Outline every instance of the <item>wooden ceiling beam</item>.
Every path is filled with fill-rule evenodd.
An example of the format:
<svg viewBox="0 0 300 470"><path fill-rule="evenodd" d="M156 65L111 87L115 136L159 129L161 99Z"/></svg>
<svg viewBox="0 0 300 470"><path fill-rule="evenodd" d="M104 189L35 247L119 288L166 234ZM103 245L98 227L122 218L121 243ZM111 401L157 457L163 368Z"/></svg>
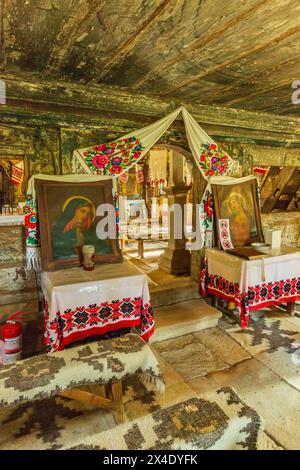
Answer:
<svg viewBox="0 0 300 470"><path fill-rule="evenodd" d="M44 75L49 76L57 74L68 58L71 51L79 36L85 32L86 24L92 17L92 16L100 11L105 4L106 0L83 0L76 8L76 13L66 22L58 35L51 52L47 66Z"/></svg>
<svg viewBox="0 0 300 470"><path fill-rule="evenodd" d="M119 116L123 114L129 119L139 116L138 120L146 119L153 121L166 115L182 104L179 100L164 100L119 88L105 85L87 87L83 85L65 81L43 80L31 74L23 78L9 74L0 74L0 79L5 80L7 89L7 100L13 102L13 106L24 110L31 104L39 105L50 111L52 106L64 113L70 108L70 113L77 113L95 115L99 112L108 117L114 113ZM223 107L203 105L195 105L187 103L187 108L201 125L213 125L231 128L250 129L256 130L263 135L267 132L273 133L280 140L286 140L286 145L294 140L298 140L300 133L300 117L289 117L227 108ZM3 105L0 110L5 112L7 108Z"/></svg>
<svg viewBox="0 0 300 470"><path fill-rule="evenodd" d="M293 114L299 117L300 105L294 104L292 102L292 94L295 90L291 86L292 80L289 80L288 85L282 85L282 84L273 90L267 91L261 94L254 95L247 100L242 103L233 105L235 109L246 109L252 112L254 111L278 114L289 114L291 111L291 119Z"/></svg>
<svg viewBox="0 0 300 470"><path fill-rule="evenodd" d="M255 11L261 6L267 3L272 3L273 0L260 0L249 8L233 18L223 24L221 27L211 31L204 35L194 41L174 58L170 60L166 60L163 64L160 63L156 68L149 71L144 77L134 84L132 85L132 89L139 89L143 87L148 81L153 79L156 76L160 75L162 71L166 70L170 67L188 58L192 54L196 51L207 46L207 45L229 29L235 27L241 21L246 19Z"/></svg>
<svg viewBox="0 0 300 470"><path fill-rule="evenodd" d="M298 65L300 60L300 55L299 55L292 58L279 63L271 67L267 67L259 71L259 73L243 79L234 81L234 85L221 86L217 82L215 85L217 90L212 90L212 92L205 92L205 99L207 103L212 101L217 100L217 103L221 105L229 103L231 100L224 99L224 95L228 93L236 93L238 89L243 89L248 86L249 87L254 88L255 84L258 84L275 75L277 79L281 72L282 74L292 76L294 72L297 72L297 70L286 70L289 65L294 66L296 63L296 67L299 69ZM201 103L198 97L197 98L188 100L193 103ZM284 66L285 70L281 70ZM290 78L290 84L292 81Z"/></svg>
<svg viewBox="0 0 300 470"><path fill-rule="evenodd" d="M231 107L231 105L234 105L242 103L245 101L249 101L252 97L259 96L275 90L284 87L282 86L290 85L290 89L291 87L292 82L290 78L287 79L281 81L276 84L276 85L264 87L246 95L226 102L225 101L224 105ZM293 90L291 88L291 96Z"/></svg>
<svg viewBox="0 0 300 470"><path fill-rule="evenodd" d="M269 108L268 111L270 113L279 114L279 113L283 116L290 116L292 119L294 115L298 118L300 113L299 112L299 107L300 105L295 105L291 102L290 104L286 105L286 103L284 104L280 104L276 103L276 104L273 108Z"/></svg>
<svg viewBox="0 0 300 470"><path fill-rule="evenodd" d="M95 70L100 70L101 72L96 75L93 79L88 82L89 83L96 81L100 81L109 74L112 69L122 61L124 57L128 54L149 27L159 18L162 13L169 5L173 0L163 0L162 2L156 9L144 22L138 30L123 44L116 50L114 54L109 57L104 61L96 61Z"/></svg>
<svg viewBox="0 0 300 470"><path fill-rule="evenodd" d="M300 26L295 26L274 38L270 41L267 41L252 48L250 48L234 58L209 68L199 74L185 80L166 92L161 94L162 97L169 96L174 96L174 94L177 90L187 86L196 81L200 80L209 75L213 73L221 70L229 66L234 63L236 63L240 60L246 58L259 51L266 49L272 45L278 43L283 40L299 32L300 32Z"/></svg>

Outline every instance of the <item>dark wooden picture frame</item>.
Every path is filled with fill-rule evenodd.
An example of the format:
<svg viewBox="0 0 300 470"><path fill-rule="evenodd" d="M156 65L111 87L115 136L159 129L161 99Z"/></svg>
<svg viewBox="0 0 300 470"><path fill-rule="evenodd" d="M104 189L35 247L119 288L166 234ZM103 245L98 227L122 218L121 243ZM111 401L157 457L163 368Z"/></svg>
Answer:
<svg viewBox="0 0 300 470"><path fill-rule="evenodd" d="M92 244L96 246L95 263L116 263L122 261L122 257L117 239L101 240L96 236L96 226L101 217L96 216L96 208L102 203L113 205L112 186L112 180L107 180L92 182L85 182L75 183L62 181L42 180L36 179L35 184L39 215L39 222L41 245L41 252L42 270L47 271L63 268L79 266L79 258L74 245L74 236L77 242L79 234L85 244ZM84 217L80 223L77 222L78 217ZM82 211L78 216L78 210ZM57 233L58 237L52 236ZM78 236L78 225L80 229ZM87 242L83 238L88 238Z"/></svg>
<svg viewBox="0 0 300 470"><path fill-rule="evenodd" d="M218 230L220 219L229 219L230 223L230 231L233 244L235 248L247 245L254 242L264 242L264 238L262 230L261 215L258 197L258 188L256 178L242 183L238 183L231 185L211 185L214 199L215 227L216 235L218 242L219 248L221 247ZM247 230L247 219L249 224L249 237L246 236ZM238 223L239 219L241 221L240 226L240 230L234 230L234 227L239 227ZM246 239L242 241L243 233ZM237 231L238 235L234 236ZM230 206L230 201L232 201Z"/></svg>

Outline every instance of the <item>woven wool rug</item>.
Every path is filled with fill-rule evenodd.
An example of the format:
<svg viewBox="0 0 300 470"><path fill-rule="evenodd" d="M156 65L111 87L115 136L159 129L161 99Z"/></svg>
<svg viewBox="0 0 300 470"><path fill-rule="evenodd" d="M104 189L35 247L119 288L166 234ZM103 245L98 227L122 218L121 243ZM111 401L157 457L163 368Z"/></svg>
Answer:
<svg viewBox="0 0 300 470"><path fill-rule="evenodd" d="M265 351L271 354L279 350L284 351L289 354L293 354L299 347L300 333L300 318L296 317L291 317L284 312L268 310L256 311L253 320L250 316L249 326L243 330L237 325L224 325L225 331L232 337L252 355L256 355L261 352Z"/></svg>
<svg viewBox="0 0 300 470"><path fill-rule="evenodd" d="M262 424L260 416L243 402L232 388L222 388L205 398L193 396L184 401L164 407L158 405L153 394L145 392L140 398L153 412L147 413L123 424L116 426L111 413L103 410L92 409L78 402L59 397L24 404L17 407L0 409L0 450L43 449L59 449L122 450L145 449L151 450L170 449L239 449L244 450L259 449L262 430ZM125 410L129 405L125 398ZM136 390L142 390L139 383ZM125 391L131 387L125 387Z"/></svg>
<svg viewBox="0 0 300 470"><path fill-rule="evenodd" d="M89 384L96 384L103 385L113 382L122 380L126 377L136 374L143 383L151 389L155 387L162 392L164 391L164 383L156 357L150 347L137 334L128 334L128 335L105 341L100 341L74 347L51 354L37 355L22 361L18 361L0 369L0 406L11 406L25 403L29 401L55 396L60 392Z"/></svg>

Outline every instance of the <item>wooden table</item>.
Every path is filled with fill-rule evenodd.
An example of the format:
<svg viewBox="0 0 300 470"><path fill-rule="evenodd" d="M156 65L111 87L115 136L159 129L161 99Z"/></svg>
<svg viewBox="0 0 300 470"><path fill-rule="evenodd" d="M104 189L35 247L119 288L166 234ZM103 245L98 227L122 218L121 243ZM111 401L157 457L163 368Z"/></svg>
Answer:
<svg viewBox="0 0 300 470"><path fill-rule="evenodd" d="M143 339L147 340L152 334L154 330L154 322L150 300L147 276L127 260L121 263L97 265L93 271L85 271L81 268L75 268L50 272L43 272L41 276L41 285L44 297L45 333L45 340L48 352L54 352L75 341L79 341L91 336L103 334L125 328L138 328Z"/></svg>
<svg viewBox="0 0 300 470"><path fill-rule="evenodd" d="M240 317L242 328L247 326L250 312L266 307L277 306L287 303L287 310L292 316L295 312L295 302L300 300L300 250L284 246L278 249L269 250L262 258L249 260L215 249L206 249L207 265L201 273L202 283L202 292L210 294L216 299L220 298L236 305L240 311Z"/></svg>
<svg viewBox="0 0 300 470"><path fill-rule="evenodd" d="M145 225L138 223L135 230L135 224L131 224L127 225L126 223L120 226L120 231L121 249L124 254L126 250L126 243L129 241L136 241L138 244L138 257L142 259L144 258L144 243L148 241L152 242L159 241L168 241L168 227L164 227L159 224L155 224L151 225L151 219L146 221ZM138 232L139 236L135 236Z"/></svg>

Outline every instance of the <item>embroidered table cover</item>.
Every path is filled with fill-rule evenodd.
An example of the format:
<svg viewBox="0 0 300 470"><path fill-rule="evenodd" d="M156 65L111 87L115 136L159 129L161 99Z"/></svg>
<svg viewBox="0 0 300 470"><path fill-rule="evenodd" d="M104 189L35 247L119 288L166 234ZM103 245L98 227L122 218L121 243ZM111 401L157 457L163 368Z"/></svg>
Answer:
<svg viewBox="0 0 300 470"><path fill-rule="evenodd" d="M201 292L204 297L207 293L212 294L225 300L234 302L240 310L240 319L242 327L247 327L249 318L249 312L262 308L289 302L300 300L300 251L289 247L282 247L279 249L270 251L263 259L247 260L216 249L206 249L206 261L201 273Z"/></svg>
<svg viewBox="0 0 300 470"><path fill-rule="evenodd" d="M43 272L41 276L41 284L44 297L45 332L45 341L48 352L52 352L63 349L65 345L95 335L101 335L111 331L131 327L139 327L140 336L146 341L154 333L154 322L148 286L147 276L141 273L134 265L126 261L122 263L97 266L94 271L85 271L81 268L76 268L52 272Z"/></svg>

